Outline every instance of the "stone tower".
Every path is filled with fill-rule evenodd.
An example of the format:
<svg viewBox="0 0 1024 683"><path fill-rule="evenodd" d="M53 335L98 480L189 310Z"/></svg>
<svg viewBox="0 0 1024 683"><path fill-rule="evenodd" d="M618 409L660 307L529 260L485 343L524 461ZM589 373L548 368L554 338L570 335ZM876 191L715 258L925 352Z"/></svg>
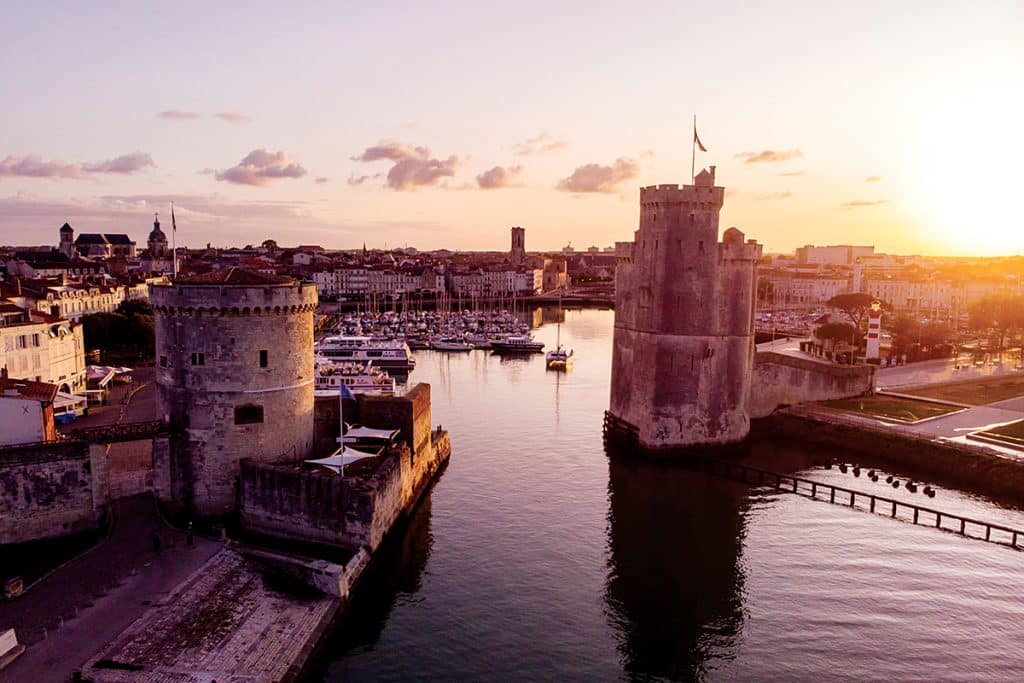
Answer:
<svg viewBox="0 0 1024 683"><path fill-rule="evenodd" d="M723 203L724 188L715 186L715 166L696 175L693 185L658 185L640 189L640 222L633 243L617 243L616 296L609 429L634 433L641 447L655 449L730 443L744 439L750 430L748 408L754 352L753 322L755 301L756 267L762 247L734 227L726 230L718 242L719 213Z"/></svg>
<svg viewBox="0 0 1024 683"><path fill-rule="evenodd" d="M74 229L66 222L59 228L59 251L70 259L74 257Z"/></svg>
<svg viewBox="0 0 1024 683"><path fill-rule="evenodd" d="M510 260L513 265L521 265L525 259L525 229L521 227L515 226L511 228L511 237Z"/></svg>
<svg viewBox="0 0 1024 683"><path fill-rule="evenodd" d="M149 234L147 243L150 260L158 260L167 259L169 256L168 242L165 234L162 230L157 215L153 224L153 229Z"/></svg>
<svg viewBox="0 0 1024 683"><path fill-rule="evenodd" d="M235 511L240 460L247 458L267 462L296 461L309 456L313 438L314 390L313 345L313 319L318 295L313 284L231 268L150 288L156 323L156 376L160 413L173 432L172 447L165 464L154 458L155 486L159 496L184 510L215 518Z"/></svg>

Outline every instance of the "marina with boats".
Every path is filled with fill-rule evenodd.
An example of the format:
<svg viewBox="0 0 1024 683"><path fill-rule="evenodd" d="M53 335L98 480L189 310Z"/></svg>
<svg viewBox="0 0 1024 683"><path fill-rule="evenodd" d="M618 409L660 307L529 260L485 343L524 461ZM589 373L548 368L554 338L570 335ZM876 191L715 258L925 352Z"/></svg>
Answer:
<svg viewBox="0 0 1024 683"><path fill-rule="evenodd" d="M316 344L317 362L354 363L365 369L371 364L376 378L360 377L345 382L353 392L378 390L388 381L379 379L380 374L405 376L416 367L414 351L431 350L446 353L468 353L476 350L487 351L494 355L528 355L544 353L545 344L535 339L530 329L540 324L544 317L541 308L530 311L511 311L504 309L485 311L434 311L414 310L336 314L325 318L319 328L326 334ZM546 353L545 364L549 369L564 370L572 366L573 351L562 348L559 337L558 347ZM317 389L337 391L338 382L318 378ZM556 321L559 325L563 312L559 306Z"/></svg>

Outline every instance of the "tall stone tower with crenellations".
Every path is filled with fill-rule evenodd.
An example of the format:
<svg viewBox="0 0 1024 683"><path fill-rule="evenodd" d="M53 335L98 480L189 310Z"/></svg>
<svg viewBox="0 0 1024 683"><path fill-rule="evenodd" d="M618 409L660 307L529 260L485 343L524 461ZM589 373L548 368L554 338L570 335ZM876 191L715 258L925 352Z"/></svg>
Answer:
<svg viewBox="0 0 1024 683"><path fill-rule="evenodd" d="M608 429L634 436L641 447L653 450L737 442L748 436L750 422L748 407L754 358L754 319L756 268L762 247L735 228L728 228L718 242L719 214L724 198L724 188L715 186L715 166L698 173L692 185L662 185L640 188L640 222L633 243L617 243L615 325Z"/></svg>
<svg viewBox="0 0 1024 683"><path fill-rule="evenodd" d="M150 287L156 325L156 376L160 412L173 434L168 463L158 463L154 454L155 487L159 496L183 510L208 517L226 516L236 509L241 459L263 462L296 461L310 456L314 429L313 318L318 299L315 285L291 279L231 268Z"/></svg>

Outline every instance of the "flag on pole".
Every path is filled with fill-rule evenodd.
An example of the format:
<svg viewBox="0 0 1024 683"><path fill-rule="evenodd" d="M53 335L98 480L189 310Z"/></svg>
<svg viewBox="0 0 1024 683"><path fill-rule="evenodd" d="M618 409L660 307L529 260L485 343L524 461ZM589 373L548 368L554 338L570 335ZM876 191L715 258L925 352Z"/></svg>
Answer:
<svg viewBox="0 0 1024 683"><path fill-rule="evenodd" d="M340 388L340 396L342 399L355 400L355 395L351 391L347 385L342 381Z"/></svg>
<svg viewBox="0 0 1024 683"><path fill-rule="evenodd" d="M707 152L708 151L702 143L698 136L697 131L695 126L694 128L694 142L699 149L703 152ZM173 222L173 210L172 212L172 224Z"/></svg>
<svg viewBox="0 0 1024 683"><path fill-rule="evenodd" d="M176 232L176 224L174 215L174 211L173 202L172 205L172 232Z"/></svg>

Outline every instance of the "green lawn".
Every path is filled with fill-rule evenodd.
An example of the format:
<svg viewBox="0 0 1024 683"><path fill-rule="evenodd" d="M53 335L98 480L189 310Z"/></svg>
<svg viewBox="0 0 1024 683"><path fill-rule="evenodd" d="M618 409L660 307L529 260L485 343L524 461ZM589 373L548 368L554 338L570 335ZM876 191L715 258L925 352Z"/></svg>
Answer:
<svg viewBox="0 0 1024 683"><path fill-rule="evenodd" d="M997 377L925 387L903 391L904 393L925 398L931 398L972 405L984 405L1024 395L1024 375L1014 375L1005 377Z"/></svg>
<svg viewBox="0 0 1024 683"><path fill-rule="evenodd" d="M1008 445L1018 447L1024 447L1024 420L1011 423L978 433L989 438L1004 442Z"/></svg>
<svg viewBox="0 0 1024 683"><path fill-rule="evenodd" d="M956 407L903 398L887 396L875 396L871 397L842 399L823 402L822 405L834 409L858 413L900 422L912 423L923 419L947 414L961 409Z"/></svg>

